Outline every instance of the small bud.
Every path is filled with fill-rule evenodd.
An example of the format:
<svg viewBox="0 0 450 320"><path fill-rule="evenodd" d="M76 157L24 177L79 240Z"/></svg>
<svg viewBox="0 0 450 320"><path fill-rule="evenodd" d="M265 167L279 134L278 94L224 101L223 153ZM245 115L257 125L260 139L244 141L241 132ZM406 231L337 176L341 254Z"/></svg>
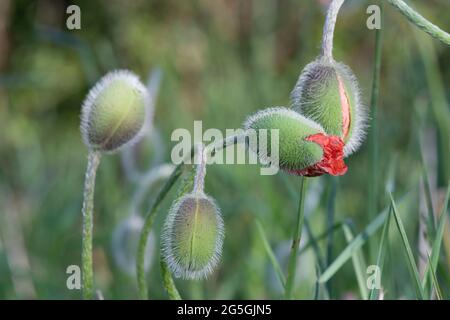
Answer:
<svg viewBox="0 0 450 320"><path fill-rule="evenodd" d="M244 126L245 130L254 129L259 140L260 129L267 129L267 139L271 142L270 129L279 129L279 136L278 155L272 155L270 143L261 144L267 146L267 150L260 150L260 141L254 145L250 142L250 149L258 154L260 158L266 161L277 156L280 168L296 175L311 176L318 176L326 173L333 175L343 175L348 170L343 160L343 152L344 144L341 138L336 136L327 135L324 130L320 125L292 110L284 108L271 108L263 110L248 118Z"/></svg>
<svg viewBox="0 0 450 320"><path fill-rule="evenodd" d="M202 193L197 192L187 194L183 196L173 204L169 211L162 236L163 256L173 274L177 277L182 277L188 279L199 279L207 277L213 270L219 261L224 237L224 230L223 221L219 209L213 199Z"/></svg>
<svg viewBox="0 0 450 320"><path fill-rule="evenodd" d="M128 71L122 70L107 73L90 91L82 106L81 129L84 142L92 151L113 152L126 145L134 142L138 139L142 132L146 118L147 107L149 98L148 93L145 87L140 81L137 76Z"/></svg>
<svg viewBox="0 0 450 320"><path fill-rule="evenodd" d="M322 58L318 58L317 60L307 65L302 72L291 95L294 110L320 124L328 134L338 136L345 142L344 151L346 157L358 149L364 139L367 116L367 109L361 104L360 92L357 80L350 68L344 64Z"/></svg>

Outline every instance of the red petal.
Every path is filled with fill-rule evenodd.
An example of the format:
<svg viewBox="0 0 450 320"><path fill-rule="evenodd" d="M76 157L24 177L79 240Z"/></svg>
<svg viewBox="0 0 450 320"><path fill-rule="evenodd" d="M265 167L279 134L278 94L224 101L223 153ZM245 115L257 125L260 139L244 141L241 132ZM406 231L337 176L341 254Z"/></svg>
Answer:
<svg viewBox="0 0 450 320"><path fill-rule="evenodd" d="M297 175L312 177L327 174L336 176L343 175L347 172L347 167L343 160L344 156L344 142L339 136L330 136L320 133L308 137L304 140L318 143L323 149L323 157L320 161L313 165L304 169L291 171L293 173Z"/></svg>

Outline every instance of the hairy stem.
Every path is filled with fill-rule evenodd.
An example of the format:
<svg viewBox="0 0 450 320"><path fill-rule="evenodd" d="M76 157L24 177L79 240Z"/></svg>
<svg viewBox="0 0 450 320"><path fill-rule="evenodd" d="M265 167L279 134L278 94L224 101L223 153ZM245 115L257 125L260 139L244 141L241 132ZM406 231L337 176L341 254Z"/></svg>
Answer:
<svg viewBox="0 0 450 320"><path fill-rule="evenodd" d="M440 28L432 23L406 4L403 0L386 0L392 5L412 23L434 38L450 46L450 34ZM333 57L332 53L333 49L333 44L334 32L338 13L345 0L333 0L328 9L323 31L322 48L322 56L329 61L333 61Z"/></svg>
<svg viewBox="0 0 450 320"><path fill-rule="evenodd" d="M93 272L92 250L93 228L93 220L94 198L96 172L100 162L101 154L95 151L90 151L88 157L88 163L85 176L84 195L82 210L83 223L82 244L82 291L84 299L92 299L94 295Z"/></svg>
<svg viewBox="0 0 450 320"><path fill-rule="evenodd" d="M441 29L429 21L420 14L410 7L402 0L386 0L407 18L410 22L418 27L435 39L439 40L447 45L450 45L450 34Z"/></svg>
<svg viewBox="0 0 450 320"><path fill-rule="evenodd" d="M181 300L181 297L176 287L167 265L163 258L160 262L161 274L163 281L164 286L168 295L171 300Z"/></svg>
<svg viewBox="0 0 450 320"><path fill-rule="evenodd" d="M207 153L205 148L203 144L198 144L197 154L197 158L196 165L197 163L196 175L195 175L193 192L198 194L199 193L203 193L204 189L204 181L206 173L207 157Z"/></svg>
<svg viewBox="0 0 450 320"><path fill-rule="evenodd" d="M288 272L286 280L285 295L285 299L291 299L294 285L297 266L297 261L298 253L301 237L303 227L304 217L304 203L306 184L306 178L302 176L300 179L299 204L298 206L297 219L293 237L291 252L290 254L288 268Z"/></svg>
<svg viewBox="0 0 450 320"><path fill-rule="evenodd" d="M155 200L150 210L145 219L144 225L141 233L138 246L137 259L136 268L137 266L137 277L139 293L139 297L142 299L148 299L148 290L146 281L144 264L147 241L153 224L156 213L160 205L173 186L180 176L182 172L183 164L179 164L175 169L160 191Z"/></svg>
<svg viewBox="0 0 450 320"><path fill-rule="evenodd" d="M334 32L338 13L345 0L333 0L328 9L326 18L323 30L322 49L322 56L329 61L333 61L332 50L333 52L333 44Z"/></svg>

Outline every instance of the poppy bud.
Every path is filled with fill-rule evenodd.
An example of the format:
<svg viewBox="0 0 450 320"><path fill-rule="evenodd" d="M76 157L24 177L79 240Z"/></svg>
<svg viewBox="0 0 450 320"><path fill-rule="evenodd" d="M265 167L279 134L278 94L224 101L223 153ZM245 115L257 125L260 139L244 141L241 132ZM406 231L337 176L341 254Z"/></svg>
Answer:
<svg viewBox="0 0 450 320"><path fill-rule="evenodd" d="M319 58L304 68L291 95L292 103L294 110L320 124L328 134L340 137L344 141L345 145L344 150L345 156L349 155L358 149L364 139L367 114L366 108L361 104L360 92L357 80L350 68L342 63L338 63L333 60L323 58Z"/></svg>
<svg viewBox="0 0 450 320"><path fill-rule="evenodd" d="M146 110L148 103L148 93L145 87L140 81L137 76L130 72L125 70L117 70L109 73L102 78L90 91L82 106L81 125L81 129L84 142L92 151L113 152L120 148L137 140L143 128L146 117Z"/></svg>
<svg viewBox="0 0 450 320"><path fill-rule="evenodd" d="M327 134L324 129L320 125L292 110L284 108L271 108L263 110L248 118L244 126L245 130L254 129L259 141L260 129L267 129L267 140L271 141L271 129L278 129L279 134L278 149L278 155L272 153L271 144L250 143L250 149L258 154L261 159L265 160L277 158L279 167L284 170L297 175L310 176L318 176L327 173L333 175L342 175L346 173L347 167L343 160L343 153L344 143L340 137ZM260 145L266 145L268 150L261 150Z"/></svg>
<svg viewBox="0 0 450 320"><path fill-rule="evenodd" d="M164 228L162 238L162 250L163 256L172 273L177 277L182 277L188 279L199 279L207 277L213 270L219 261L224 237L224 230L223 221L219 209L212 198L201 192L195 192L186 194L177 200L172 206L169 211Z"/></svg>

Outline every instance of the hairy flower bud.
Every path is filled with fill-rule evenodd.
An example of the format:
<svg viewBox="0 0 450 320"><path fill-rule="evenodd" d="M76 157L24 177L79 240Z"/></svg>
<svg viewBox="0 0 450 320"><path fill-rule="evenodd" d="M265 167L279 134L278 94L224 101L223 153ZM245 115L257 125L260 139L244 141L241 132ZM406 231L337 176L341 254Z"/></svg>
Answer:
<svg viewBox="0 0 450 320"><path fill-rule="evenodd" d="M284 108L271 108L263 110L248 118L244 125L245 130L253 129L257 136L258 140L260 140L261 129L267 129L267 139L271 142L271 133L270 129L278 129L279 138L278 145L278 155L272 153L271 144L250 143L250 149L258 154L260 158L266 161L277 157L280 168L294 174L306 176L316 176L324 174L339 175L345 174L347 168L343 160L343 151L344 143L340 137L328 135L320 125L292 110ZM260 148L261 144L262 145L266 146L267 151Z"/></svg>
<svg viewBox="0 0 450 320"><path fill-rule="evenodd" d="M177 277L182 277L188 279L199 279L207 277L212 271L219 261L223 243L224 235L224 227L222 218L219 209L212 198L200 192L196 192L186 194L174 202L167 217L162 237L163 255L172 273Z"/></svg>
<svg viewBox="0 0 450 320"><path fill-rule="evenodd" d="M126 145L136 141L142 132L146 119L147 107L149 98L146 88L140 81L137 76L130 72L125 70L117 70L109 73L102 78L90 91L82 106L81 129L84 142L92 151L113 152Z"/></svg>
<svg viewBox="0 0 450 320"><path fill-rule="evenodd" d="M294 89L291 95L294 110L320 124L328 134L338 136L345 142L344 151L346 157L358 149L364 139L367 115L366 108L362 105L360 97L360 92L357 80L350 68L344 64L322 58L318 58L317 60L307 65L302 72Z"/></svg>

